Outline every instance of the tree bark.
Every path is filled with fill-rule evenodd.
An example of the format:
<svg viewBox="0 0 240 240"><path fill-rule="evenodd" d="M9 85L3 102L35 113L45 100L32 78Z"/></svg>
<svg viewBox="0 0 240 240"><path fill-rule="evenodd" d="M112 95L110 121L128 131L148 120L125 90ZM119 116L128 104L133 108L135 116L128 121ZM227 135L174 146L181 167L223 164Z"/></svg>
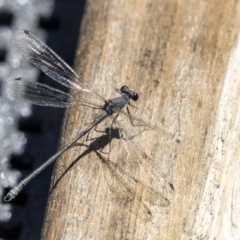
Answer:
<svg viewBox="0 0 240 240"><path fill-rule="evenodd" d="M154 131L145 131L135 137L138 142L159 168L154 170L145 160L128 163L129 155L119 143L126 143L124 140L115 139L101 150L86 150L88 145L98 137L96 130L80 141L59 159L53 177L43 232L42 239L189 239L238 239L240 235L239 209L240 189L239 171L240 161L240 137L239 133L240 121L240 111L238 107L240 102L240 44L239 40L240 20L240 3L236 1L199 1L195 0L189 1L138 0L124 1L88 0L81 28L79 46L76 56L75 69L77 73L107 99L118 96L115 89L125 85L139 93L139 101L133 104L138 108L131 108L135 115L158 126ZM71 109L67 112L62 141L62 145L74 137L95 115L95 111L84 107L78 109ZM117 176L128 176L129 186L133 182L136 186L135 195L124 188L118 180L111 177L110 165L104 164L104 160L109 159L116 167L125 170ZM169 201L169 205L157 204L156 199L146 200L150 189L159 194L159 199ZM76 92L74 96L95 100L87 93ZM167 175L159 174L160 168Z"/></svg>

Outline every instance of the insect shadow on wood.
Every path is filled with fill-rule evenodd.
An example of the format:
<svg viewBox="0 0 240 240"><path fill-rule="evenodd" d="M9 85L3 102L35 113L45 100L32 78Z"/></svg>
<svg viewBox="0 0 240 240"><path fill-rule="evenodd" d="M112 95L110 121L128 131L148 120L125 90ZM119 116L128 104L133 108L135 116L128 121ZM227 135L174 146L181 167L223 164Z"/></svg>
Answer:
<svg viewBox="0 0 240 240"><path fill-rule="evenodd" d="M109 146L109 150L111 153L111 144L114 139L116 139L121 142L124 146L128 148L128 144L123 143L129 139L125 139L121 132L121 129L115 128L106 128L105 131L102 131L95 129L95 131L103 134L95 138L91 138L87 137L84 143L75 143L72 147L80 146L81 147L86 147L86 150L73 161L64 172L61 176L55 183L51 190L50 194L52 193L58 184L65 175L80 159L89 154L93 152L96 154L98 160L101 165L102 172L109 188L117 198L119 201L123 202L125 206L130 205L130 211L137 216L139 212L139 207L142 211L145 219L149 220L153 217L149 207L151 205L162 207L168 207L170 203L168 199L164 197L163 193L156 191L152 188L146 185L136 178L128 171L124 170L119 164L112 161L105 155L109 156L109 152L105 151L106 146ZM126 152L130 153L130 149L127 149ZM117 160L121 163L121 158ZM88 145L87 143L91 141Z"/></svg>

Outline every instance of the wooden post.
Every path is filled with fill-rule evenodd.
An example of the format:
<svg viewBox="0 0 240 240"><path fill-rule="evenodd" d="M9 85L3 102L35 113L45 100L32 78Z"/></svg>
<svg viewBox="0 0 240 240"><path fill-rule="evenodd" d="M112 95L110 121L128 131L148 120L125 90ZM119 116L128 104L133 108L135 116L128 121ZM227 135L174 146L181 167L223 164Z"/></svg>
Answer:
<svg viewBox="0 0 240 240"><path fill-rule="evenodd" d="M154 131L146 131L137 136L137 141L166 174L166 179L157 171L153 171L146 162L131 162L130 167L126 164L129 157L118 144L120 140L116 139L110 144L111 148L110 160L130 173L129 184L133 181L137 187L135 198L121 186L111 185L109 165L103 165L110 147L103 148L104 153L88 150L82 143L90 145L97 131L92 131L88 138L81 141L59 159L53 178L42 236L43 240L64 239L187 239L239 239L240 233L239 205L240 193L239 167L240 163L240 111L238 107L240 103L240 43L239 39L240 21L240 2L231 0L197 1L130 0L130 1L88 0L85 14L81 27L79 46L76 57L75 71L107 99L118 95L115 89L127 85L139 93L139 101L133 104L139 109L132 108L135 115L158 126ZM95 111L79 107L80 111L76 109L69 110L66 117L62 143L67 142L76 135L95 115ZM147 202L144 196L144 191L148 193L148 189L155 189L160 199L168 198L170 205L156 204L156 199ZM77 92L75 96L95 101L89 94ZM172 189L169 182L173 184Z"/></svg>

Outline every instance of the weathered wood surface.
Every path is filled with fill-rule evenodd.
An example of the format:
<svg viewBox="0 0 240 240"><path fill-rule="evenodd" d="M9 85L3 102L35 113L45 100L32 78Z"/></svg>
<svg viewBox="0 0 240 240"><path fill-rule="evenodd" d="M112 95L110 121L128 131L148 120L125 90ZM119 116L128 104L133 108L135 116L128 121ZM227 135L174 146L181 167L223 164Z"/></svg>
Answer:
<svg viewBox="0 0 240 240"><path fill-rule="evenodd" d="M171 203L168 207L157 206L153 201L146 205L152 215L144 211L143 199L134 199L128 204L127 193L113 192L109 187L103 165L94 151L80 156L87 148L76 145L58 161L52 183L53 189L50 194L43 233L43 239L168 239L239 239L240 231L239 209L240 189L239 171L240 157L240 124L240 45L239 41L240 19L240 2L219 0L211 1L188 1L136 0L129 1L89 0L81 27L81 32L75 67L76 71L100 93L107 98L117 95L115 88L126 84L140 94L139 102L133 104L139 108L134 110L134 114L158 126L157 130L144 132L138 137L138 141L167 175L165 187L162 180L154 171L148 171L148 165L142 162L141 169L135 165L131 174L157 191L161 192ZM82 112L71 109L66 119L63 143L74 137L85 122L90 122L92 115L86 111ZM120 164L127 155L117 145L118 140L111 145L111 160ZM168 186L167 181L172 181L175 191ZM137 191L142 191L140 186Z"/></svg>

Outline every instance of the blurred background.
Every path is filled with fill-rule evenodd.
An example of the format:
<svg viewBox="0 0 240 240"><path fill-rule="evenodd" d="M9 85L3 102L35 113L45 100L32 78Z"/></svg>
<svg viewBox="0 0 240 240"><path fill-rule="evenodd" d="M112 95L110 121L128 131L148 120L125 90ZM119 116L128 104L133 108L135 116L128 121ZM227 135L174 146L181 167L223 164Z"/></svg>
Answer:
<svg viewBox="0 0 240 240"><path fill-rule="evenodd" d="M27 78L33 81L38 81L63 90L64 88L47 77L36 68L24 59L13 47L11 43L11 35L13 31L20 29L25 29L30 31L42 40L60 56L72 67L77 45L80 24L83 13L85 2L84 0L14 0L0 0L0 239L18 240L35 240L40 239L40 233L43 222L53 165L47 169L25 187L21 193L11 203L4 203L3 198L5 194L23 178L25 177L45 161L56 152L63 118L64 110L51 108L33 106L25 102L13 98L5 92L5 84L10 78L23 77Z"/></svg>

